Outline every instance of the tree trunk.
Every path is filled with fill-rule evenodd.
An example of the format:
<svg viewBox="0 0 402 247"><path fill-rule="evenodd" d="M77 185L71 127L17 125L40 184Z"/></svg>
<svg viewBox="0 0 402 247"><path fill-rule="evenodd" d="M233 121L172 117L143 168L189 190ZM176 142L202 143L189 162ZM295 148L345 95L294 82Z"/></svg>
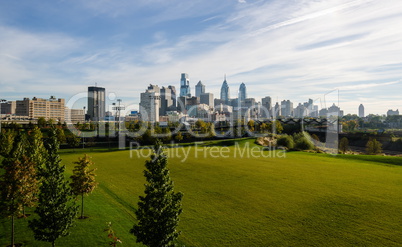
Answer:
<svg viewBox="0 0 402 247"><path fill-rule="evenodd" d="M55 247L55 241L52 241L52 247Z"/></svg>
<svg viewBox="0 0 402 247"><path fill-rule="evenodd" d="M11 247L14 247L14 215L13 213L11 219L12 217L12 228L11 231L12 229L11 234Z"/></svg>
<svg viewBox="0 0 402 247"><path fill-rule="evenodd" d="M83 213L84 215L84 193L82 193L82 199L81 212L81 216L82 220L84 217Z"/></svg>

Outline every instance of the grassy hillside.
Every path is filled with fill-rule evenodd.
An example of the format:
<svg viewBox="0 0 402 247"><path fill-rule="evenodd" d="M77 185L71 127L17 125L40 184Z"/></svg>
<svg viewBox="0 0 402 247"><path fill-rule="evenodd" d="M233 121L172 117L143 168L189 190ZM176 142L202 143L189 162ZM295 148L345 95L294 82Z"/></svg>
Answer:
<svg viewBox="0 0 402 247"><path fill-rule="evenodd" d="M188 246L397 246L402 242L402 199L402 167L394 164L402 164L402 158L388 158L376 157L371 161L369 157L359 159L342 156L332 156L295 152L286 153L286 157L279 153L262 151L250 141L242 140L241 145L250 147L245 149L227 142L228 147L223 149L223 157L218 157L219 147L198 146L169 149L169 164L176 191L184 192L183 209L180 225L182 234L179 238L181 244ZM117 235L123 239L123 246L142 246L135 243L135 237L127 233L135 221L134 212L139 195L143 193L145 180L142 173L146 157L136 157L141 152L146 155L150 150L98 152L90 153L97 167L97 179L100 184L93 194L85 198L87 220L77 220L77 226L71 230L71 235L56 242L57 246L107 246L106 234L102 231L108 221L112 222ZM45 246L44 242L35 242L23 219L18 220L16 242L23 242L25 246ZM9 221L2 220L0 226L0 246L8 245ZM67 172L71 175L72 163L83 154L62 153L63 163L67 165ZM258 157L252 158L251 151Z"/></svg>

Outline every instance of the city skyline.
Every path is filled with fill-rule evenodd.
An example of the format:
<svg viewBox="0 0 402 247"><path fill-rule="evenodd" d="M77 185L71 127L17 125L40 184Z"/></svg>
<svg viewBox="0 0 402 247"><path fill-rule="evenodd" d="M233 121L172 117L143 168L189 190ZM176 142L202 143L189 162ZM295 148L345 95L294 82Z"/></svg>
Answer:
<svg viewBox="0 0 402 247"><path fill-rule="evenodd" d="M198 1L185 2L177 1L162 2L158 1L122 1L112 4L105 1L68 1L34 3L26 1L0 3L0 42L2 49L0 53L0 97L11 101L27 97L46 97L53 95L67 100L72 96L86 91L87 87L97 83L123 100L127 104L138 104L145 84L172 85L179 89L180 72L189 74L191 94L195 93L195 86L200 80L218 99L224 74L227 74L227 81L232 90L231 97L235 97L241 82L246 83L248 96L259 100L267 96L272 97L272 106L278 101L290 100L296 104L304 102L309 98L318 99L339 88L340 106L347 113L358 114L358 106L363 103L366 113L385 114L388 109L402 109L402 100L399 94L401 88L402 66L400 59L402 51L402 31L394 25L402 20L402 3L395 1L296 1L286 4L281 1L227 1L212 2Z"/></svg>

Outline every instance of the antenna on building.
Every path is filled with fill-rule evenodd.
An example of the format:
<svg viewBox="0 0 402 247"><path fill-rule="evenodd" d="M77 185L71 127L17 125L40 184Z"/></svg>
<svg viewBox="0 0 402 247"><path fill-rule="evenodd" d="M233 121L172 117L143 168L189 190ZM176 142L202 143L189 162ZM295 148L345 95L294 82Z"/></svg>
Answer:
<svg viewBox="0 0 402 247"><path fill-rule="evenodd" d="M97 87L97 82L95 82L95 87Z"/></svg>

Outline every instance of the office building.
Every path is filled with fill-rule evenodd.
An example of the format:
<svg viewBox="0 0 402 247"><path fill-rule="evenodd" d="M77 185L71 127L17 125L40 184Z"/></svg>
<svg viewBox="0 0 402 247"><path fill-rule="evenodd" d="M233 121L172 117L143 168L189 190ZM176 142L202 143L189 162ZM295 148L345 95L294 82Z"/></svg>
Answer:
<svg viewBox="0 0 402 247"><path fill-rule="evenodd" d="M364 113L364 106L361 104L360 103L358 110L358 115L361 119L362 118L365 116Z"/></svg>
<svg viewBox="0 0 402 247"><path fill-rule="evenodd" d="M16 111L16 101L7 101L9 102L0 103L1 105L1 110L0 114L15 115Z"/></svg>
<svg viewBox="0 0 402 247"><path fill-rule="evenodd" d="M65 108L65 121L68 123L76 123L80 122L81 123L85 122L85 113L84 109L70 109L66 107Z"/></svg>
<svg viewBox="0 0 402 247"><path fill-rule="evenodd" d="M387 111L387 116L398 115L399 115L399 110L398 109L395 111L394 111L391 109Z"/></svg>
<svg viewBox="0 0 402 247"><path fill-rule="evenodd" d="M205 104L211 107L214 107L214 97L212 93L202 93L200 96L200 102L201 104Z"/></svg>
<svg viewBox="0 0 402 247"><path fill-rule="evenodd" d="M241 103L244 102L247 97L246 88L246 87L244 83L241 83L239 89L238 99Z"/></svg>
<svg viewBox="0 0 402 247"><path fill-rule="evenodd" d="M171 91L172 107L172 109L170 110L175 111L176 109L177 104L176 91L175 86L169 85L168 87Z"/></svg>
<svg viewBox="0 0 402 247"><path fill-rule="evenodd" d="M281 103L281 116L288 117L292 117L293 115L293 103L289 100L283 100Z"/></svg>
<svg viewBox="0 0 402 247"><path fill-rule="evenodd" d="M201 81L199 81L196 86L195 89L196 90L195 95L196 97L200 97L201 95L201 94L205 93L205 85L203 85Z"/></svg>
<svg viewBox="0 0 402 247"><path fill-rule="evenodd" d="M180 97L191 97L190 87L189 82L189 78L188 74L184 73L181 74L180 85Z"/></svg>
<svg viewBox="0 0 402 247"><path fill-rule="evenodd" d="M220 95L220 99L223 103L224 104L229 105L230 97L230 92L228 84L226 80L226 75L222 85Z"/></svg>
<svg viewBox="0 0 402 247"><path fill-rule="evenodd" d="M104 120L105 116L105 88L95 86L92 86L88 87L88 109L87 113L89 117L90 120L95 121L100 121Z"/></svg>
<svg viewBox="0 0 402 247"><path fill-rule="evenodd" d="M171 111L175 110L175 109L172 96L173 93L171 88L167 87L169 88L162 87L160 90L160 108L159 115L161 116L165 116L167 111Z"/></svg>
<svg viewBox="0 0 402 247"><path fill-rule="evenodd" d="M160 95L160 90L158 86L154 85L150 85L147 90L143 93L141 93L140 100L141 100L139 105L140 107L140 115L142 120L144 121L148 121L152 123L157 122L159 122L159 118L160 100L161 102Z"/></svg>
<svg viewBox="0 0 402 247"><path fill-rule="evenodd" d="M270 118L272 115L272 108L271 97L267 96L263 98L262 97L261 106L261 116L264 118Z"/></svg>
<svg viewBox="0 0 402 247"><path fill-rule="evenodd" d="M34 97L33 99L25 98L22 100L16 100L16 106L15 115L20 116L26 116L30 119L34 119L36 120L41 117L45 118L47 120L52 119L61 122L65 122L65 100L60 98L58 99L51 95L50 99L43 99Z"/></svg>

